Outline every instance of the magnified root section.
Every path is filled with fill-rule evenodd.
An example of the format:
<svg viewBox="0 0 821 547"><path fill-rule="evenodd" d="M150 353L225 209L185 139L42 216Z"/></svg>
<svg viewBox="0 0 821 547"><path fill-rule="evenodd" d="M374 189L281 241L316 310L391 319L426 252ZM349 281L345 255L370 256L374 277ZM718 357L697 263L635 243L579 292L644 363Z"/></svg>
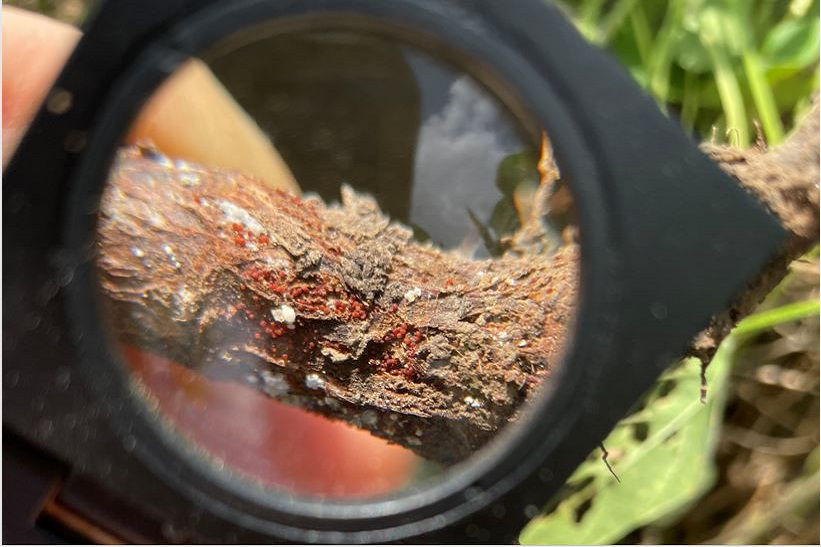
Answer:
<svg viewBox="0 0 821 547"><path fill-rule="evenodd" d="M131 147L120 150L101 204L98 231L98 263L100 283L114 332L125 342L168 357L212 378L245 384L273 398L349 423L411 449L429 460L449 465L467 458L514 418L522 402L557 368L577 300L578 246L569 236L556 250L541 231L527 220L499 259L475 260L414 241L411 230L386 218L372 198L343 187L341 204L327 205L317 198L299 198L234 172L212 170L164 157L149 147ZM551 188L537 189L530 217L537 223Z"/></svg>

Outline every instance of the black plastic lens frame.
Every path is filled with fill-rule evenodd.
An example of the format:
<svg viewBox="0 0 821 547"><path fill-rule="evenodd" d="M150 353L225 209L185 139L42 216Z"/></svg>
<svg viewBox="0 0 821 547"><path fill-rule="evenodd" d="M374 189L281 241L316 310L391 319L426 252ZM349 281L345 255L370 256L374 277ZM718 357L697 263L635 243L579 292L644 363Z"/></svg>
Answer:
<svg viewBox="0 0 821 547"><path fill-rule="evenodd" d="M145 507L176 529L196 528L195 540L258 542L284 540L300 542L474 541L509 542L652 383L775 252L785 235L777 223L697 149L617 64L585 42L556 8L540 0L499 1L397 0L241 0L233 2L182 1L107 2L100 5L54 88L73 97L68 111L41 109L3 175L4 427L138 507ZM572 339L550 396L538 401L526 426L510 432L480 460L432 486L382 500L344 503L298 498L236 480L187 455L171 433L149 419L102 324L93 255L98 204L118 144L147 97L183 62L237 32L264 27L269 34L303 29L356 31L395 39L459 66L499 98L524 124L549 132L564 179L570 184L583 236L580 299ZM69 413L81 418L73 428L39 426ZM59 379L68 374L78 380L65 389Z"/></svg>

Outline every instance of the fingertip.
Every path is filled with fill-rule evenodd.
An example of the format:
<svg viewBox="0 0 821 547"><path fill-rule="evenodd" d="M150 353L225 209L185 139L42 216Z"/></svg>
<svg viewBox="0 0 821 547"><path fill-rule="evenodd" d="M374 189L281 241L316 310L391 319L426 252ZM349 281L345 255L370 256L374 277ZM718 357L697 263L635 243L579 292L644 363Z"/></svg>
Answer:
<svg viewBox="0 0 821 547"><path fill-rule="evenodd" d="M39 106L80 37L80 31L71 26L25 10L4 5L2 15L2 108L3 164L5 166L24 131L31 121Z"/></svg>

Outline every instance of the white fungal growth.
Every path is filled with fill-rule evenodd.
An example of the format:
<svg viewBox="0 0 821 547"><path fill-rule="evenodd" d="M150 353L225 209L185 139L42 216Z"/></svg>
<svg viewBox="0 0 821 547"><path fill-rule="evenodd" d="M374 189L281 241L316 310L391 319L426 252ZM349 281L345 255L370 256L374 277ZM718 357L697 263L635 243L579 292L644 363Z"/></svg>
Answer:
<svg viewBox="0 0 821 547"><path fill-rule="evenodd" d="M138 258L142 258L146 255L145 254L143 250L137 247L132 247L131 251L134 256Z"/></svg>
<svg viewBox="0 0 821 547"><path fill-rule="evenodd" d="M314 390L323 388L325 383L323 379L319 375L314 373L309 373L311 374L306 375L304 380L305 386L308 389Z"/></svg>
<svg viewBox="0 0 821 547"><path fill-rule="evenodd" d="M262 225L245 209L227 200L222 200L217 202L217 204L224 215L226 223L237 223L244 226L257 236L265 231Z"/></svg>
<svg viewBox="0 0 821 547"><path fill-rule="evenodd" d="M418 286L414 288L409 290L404 294L404 299L406 302L411 303L421 296L421 290Z"/></svg>
<svg viewBox="0 0 821 547"><path fill-rule="evenodd" d="M275 308L271 309L271 313L274 320L278 322L285 323L290 326L295 322L296 317L296 313L294 309L286 304L282 304L279 308Z"/></svg>
<svg viewBox="0 0 821 547"><path fill-rule="evenodd" d="M182 319L187 315L191 302L194 298L194 294L183 286L180 286L176 293L172 294L171 299L172 305L171 309L172 315L175 319Z"/></svg>
<svg viewBox="0 0 821 547"><path fill-rule="evenodd" d="M264 370L260 374L263 383L262 386L265 393L273 397L280 397L287 394L290 388L287 381L283 375Z"/></svg>
<svg viewBox="0 0 821 547"><path fill-rule="evenodd" d="M266 254L262 258L266 265L270 266L276 269L283 270L287 270L290 264L288 261L281 258L278 258L270 254Z"/></svg>
<svg viewBox="0 0 821 547"><path fill-rule="evenodd" d="M482 407L482 405L481 401L477 400L471 396L467 396L464 398L464 402L471 408L477 409Z"/></svg>

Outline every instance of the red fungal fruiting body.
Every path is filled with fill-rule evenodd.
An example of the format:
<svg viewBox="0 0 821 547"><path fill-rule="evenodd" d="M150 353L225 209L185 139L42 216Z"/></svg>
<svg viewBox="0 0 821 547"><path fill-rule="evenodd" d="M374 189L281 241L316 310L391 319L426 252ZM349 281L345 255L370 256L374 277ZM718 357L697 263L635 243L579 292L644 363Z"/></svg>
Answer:
<svg viewBox="0 0 821 547"><path fill-rule="evenodd" d="M407 380L412 381L416 379L417 375L415 371L411 366L401 369L401 375L405 377Z"/></svg>
<svg viewBox="0 0 821 547"><path fill-rule="evenodd" d="M258 238L258 242L263 245L268 244L270 241L267 235L263 234Z"/></svg>
<svg viewBox="0 0 821 547"><path fill-rule="evenodd" d="M236 235L234 238L234 243L238 246L243 247L245 246L245 242L244 238L240 235Z"/></svg>

